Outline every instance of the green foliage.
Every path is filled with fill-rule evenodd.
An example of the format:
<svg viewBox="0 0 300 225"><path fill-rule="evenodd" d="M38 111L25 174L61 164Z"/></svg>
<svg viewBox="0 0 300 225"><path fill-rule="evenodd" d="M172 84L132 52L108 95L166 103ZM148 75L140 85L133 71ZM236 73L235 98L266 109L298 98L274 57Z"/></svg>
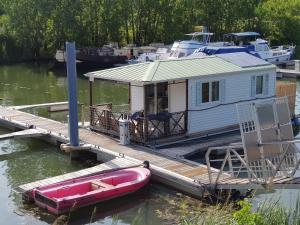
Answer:
<svg viewBox="0 0 300 225"><path fill-rule="evenodd" d="M214 40L221 40L224 33L248 30L260 31L269 39L276 43L299 43L300 27L300 0L170 0L59 0L0 0L0 61L9 60L38 59L42 57L52 57L56 49L63 47L65 42L75 40L78 46L101 46L109 42L116 42L120 45L125 45L129 43L134 43L138 45L146 45L152 42L163 42L170 45L175 39L182 39L184 33L192 32L196 25L206 25L210 31L215 32Z"/></svg>
<svg viewBox="0 0 300 225"><path fill-rule="evenodd" d="M252 212L252 205L246 198L246 200L238 202L238 205L240 208L241 209L233 213L233 218L236 222L237 225L253 225L262 224L263 219L261 215L260 214L256 212Z"/></svg>
<svg viewBox="0 0 300 225"><path fill-rule="evenodd" d="M295 206L285 207L279 201L269 200L259 203L257 207L254 207L252 203L247 199L245 199L236 203L229 203L213 205L208 205L202 202L194 200L188 197L179 194L176 199L171 199L165 198L169 206L165 211L157 211L158 216L165 220L167 224L194 225L300 225L300 196L298 196Z"/></svg>
<svg viewBox="0 0 300 225"><path fill-rule="evenodd" d="M257 6L256 13L258 17L258 24L262 33L277 44L281 42L285 42L287 43L291 42L299 44L300 42L299 36L300 36L300 0L264 0Z"/></svg>

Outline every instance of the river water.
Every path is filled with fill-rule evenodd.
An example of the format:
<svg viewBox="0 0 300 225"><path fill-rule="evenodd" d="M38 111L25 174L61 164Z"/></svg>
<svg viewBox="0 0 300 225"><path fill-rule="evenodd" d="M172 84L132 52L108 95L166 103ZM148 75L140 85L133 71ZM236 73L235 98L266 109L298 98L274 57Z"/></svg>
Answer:
<svg viewBox="0 0 300 225"><path fill-rule="evenodd" d="M57 218L44 211L39 209L32 204L27 205L22 203L20 195L14 192L14 188L21 184L69 172L85 168L89 166L85 161L71 161L67 155L62 153L54 146L35 139L30 139L16 140L13 139L0 142L0 224L52 224ZM136 194L132 195L116 200L99 204L94 207L90 207L71 213L65 218L71 224L134 224L157 225L166 223L166 215L161 218L158 213L174 206L174 201L180 201L182 197L178 198L176 192L157 184L150 184L149 186ZM66 77L63 72L50 72L44 67L38 67L23 64L25 65L4 66L0 66L0 97L2 100L2 105L11 105L34 104L67 100ZM94 90L94 99L95 103L103 103L111 102L115 104L127 103L128 99L128 88L124 85L114 84L106 82L95 81ZM271 198L273 199L279 196L283 199L284 204L289 205L292 200L299 194L299 190L285 190L266 193L260 193L254 200L255 202ZM79 102L88 104L88 80L79 74L78 83L78 98ZM54 113L50 114L42 110L32 112L41 115L60 120L66 120L66 113ZM10 132L0 127L0 134ZM300 90L298 87L298 94L300 97Z"/></svg>
<svg viewBox="0 0 300 225"><path fill-rule="evenodd" d="M14 193L13 189L21 184L81 169L89 165L85 162L70 161L67 155L60 152L56 147L44 142L34 139L28 139L16 140L13 139L0 142L0 223L9 225L22 224L51 224L55 221L56 217L49 214L33 205L23 205L19 194ZM96 208L92 207L72 213L67 220L72 224L84 224L88 223L97 224L162 224L163 220L158 217L156 210L163 210L169 200L176 197L176 193L166 188L156 184L152 184L137 194L109 202L98 204ZM36 67L29 65L18 65L16 66L0 66L0 97L2 100L2 105L19 105L63 101L67 101L66 78L65 73L56 73L50 72L44 67ZM117 104L128 102L128 91L127 86L96 81L94 88L94 100L98 103L111 102ZM78 100L83 103L88 103L88 80L79 74L78 85ZM66 120L66 113L56 113L48 114L46 111L40 110L35 112L51 118L62 120ZM0 128L0 133L6 133L10 131Z"/></svg>

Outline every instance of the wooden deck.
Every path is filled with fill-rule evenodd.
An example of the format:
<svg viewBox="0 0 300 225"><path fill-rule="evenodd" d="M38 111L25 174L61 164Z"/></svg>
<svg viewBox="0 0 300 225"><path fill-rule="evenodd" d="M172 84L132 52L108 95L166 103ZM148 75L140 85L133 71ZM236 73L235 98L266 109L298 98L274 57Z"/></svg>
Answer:
<svg viewBox="0 0 300 225"><path fill-rule="evenodd" d="M48 183L75 177L104 170L107 168L108 163L113 164L117 167L122 167L126 165L139 164L146 160L150 161L150 166L152 173L152 178L162 183L184 192L201 198L205 192L211 188L222 189L247 189L251 188L260 189L264 189L263 185L250 183L248 179L232 179L228 173L222 175L218 184L210 184L206 166L198 163L190 162L177 158L172 158L167 155L158 154L155 150L152 151L144 147L135 145L125 146L119 145L118 141L114 139L104 135L84 129L79 129L79 133L81 142L87 144L91 144L91 151L97 154L100 159L109 157L118 159L118 163L113 163L116 161L111 161L105 164L94 167L73 173L47 179L40 182ZM12 128L25 129L33 126L37 129L45 132L44 140L50 140L62 143L68 143L68 128L66 124L48 119L40 117L11 108L0 106L0 125ZM300 189L300 178L293 178L289 179L277 179L272 186L280 188L296 187ZM35 182L27 185L22 185L19 190L28 190L40 184ZM217 174L217 168L212 170Z"/></svg>

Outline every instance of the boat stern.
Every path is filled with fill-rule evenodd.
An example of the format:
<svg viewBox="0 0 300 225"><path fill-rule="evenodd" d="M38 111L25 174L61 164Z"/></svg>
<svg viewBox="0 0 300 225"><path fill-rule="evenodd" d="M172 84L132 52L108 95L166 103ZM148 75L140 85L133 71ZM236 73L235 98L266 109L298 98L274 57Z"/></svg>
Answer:
<svg viewBox="0 0 300 225"><path fill-rule="evenodd" d="M59 206L58 201L57 201L54 199L48 197L44 195L38 190L34 189L36 190L33 190L33 195L35 204L37 205L41 208L45 209L52 213L56 215L63 213L59 211Z"/></svg>

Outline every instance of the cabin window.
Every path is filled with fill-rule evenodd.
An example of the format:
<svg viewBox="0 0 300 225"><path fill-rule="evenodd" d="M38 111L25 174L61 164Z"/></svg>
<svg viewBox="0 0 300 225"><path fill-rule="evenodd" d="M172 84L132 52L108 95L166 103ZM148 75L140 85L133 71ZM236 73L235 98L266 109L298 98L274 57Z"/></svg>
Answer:
<svg viewBox="0 0 300 225"><path fill-rule="evenodd" d="M157 84L157 112L161 112L168 111L168 84L166 81L165 83L161 83Z"/></svg>
<svg viewBox="0 0 300 225"><path fill-rule="evenodd" d="M219 81L215 81L213 82L212 83L212 95L211 100L214 101L219 101Z"/></svg>
<svg viewBox="0 0 300 225"><path fill-rule="evenodd" d="M145 108L147 113L155 113L155 88L154 84L150 84L145 86L146 92L145 90L146 97L145 95L146 99L146 103Z"/></svg>
<svg viewBox="0 0 300 225"><path fill-rule="evenodd" d="M263 75L255 75L251 77L251 97L255 97L258 96L258 97L263 95L265 96L269 95L269 74L265 74Z"/></svg>
<svg viewBox="0 0 300 225"><path fill-rule="evenodd" d="M263 76L256 76L256 95L260 95L263 94Z"/></svg>
<svg viewBox="0 0 300 225"><path fill-rule="evenodd" d="M156 114L156 113L168 111L168 84L169 83L165 82L163 83L159 83L155 85L154 84L150 84L145 86L145 110L146 114Z"/></svg>
<svg viewBox="0 0 300 225"><path fill-rule="evenodd" d="M209 101L209 84L208 82L206 83L202 83L202 103L210 102Z"/></svg>
<svg viewBox="0 0 300 225"><path fill-rule="evenodd" d="M220 99L220 86L219 81L215 81L211 82L208 82L202 83L202 93L201 91L202 97L202 103L212 102L219 101Z"/></svg>

